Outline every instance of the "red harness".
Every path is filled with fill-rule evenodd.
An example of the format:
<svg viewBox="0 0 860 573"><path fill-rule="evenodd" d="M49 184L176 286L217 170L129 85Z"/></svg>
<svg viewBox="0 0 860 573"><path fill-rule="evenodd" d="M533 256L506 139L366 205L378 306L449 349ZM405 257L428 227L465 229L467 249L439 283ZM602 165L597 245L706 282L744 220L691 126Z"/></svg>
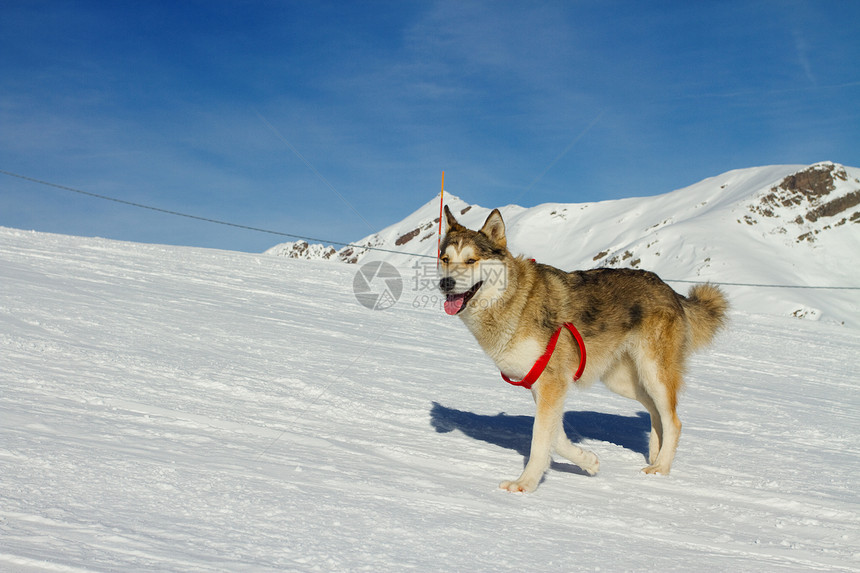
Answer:
<svg viewBox="0 0 860 573"><path fill-rule="evenodd" d="M551 358L559 337L562 327L559 327L554 333L550 339L545 352L535 363L525 377L520 381L515 381L511 379L502 372L501 377L507 382L513 385L531 389L534 384L543 372ZM579 347L580 353L580 362L577 370L572 379L575 381L579 380L584 370L586 363L586 351L584 342L580 334L576 328L572 323L564 323L563 326L569 330L575 339Z"/></svg>

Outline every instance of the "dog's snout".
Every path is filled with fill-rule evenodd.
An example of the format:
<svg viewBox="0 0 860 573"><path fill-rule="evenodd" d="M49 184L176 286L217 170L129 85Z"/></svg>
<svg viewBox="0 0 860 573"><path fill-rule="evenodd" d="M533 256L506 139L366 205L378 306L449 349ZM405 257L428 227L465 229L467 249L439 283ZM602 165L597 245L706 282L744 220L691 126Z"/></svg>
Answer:
<svg viewBox="0 0 860 573"><path fill-rule="evenodd" d="M445 277L440 280L439 287L441 291L446 293L451 291L455 288L456 284L456 280L450 277Z"/></svg>

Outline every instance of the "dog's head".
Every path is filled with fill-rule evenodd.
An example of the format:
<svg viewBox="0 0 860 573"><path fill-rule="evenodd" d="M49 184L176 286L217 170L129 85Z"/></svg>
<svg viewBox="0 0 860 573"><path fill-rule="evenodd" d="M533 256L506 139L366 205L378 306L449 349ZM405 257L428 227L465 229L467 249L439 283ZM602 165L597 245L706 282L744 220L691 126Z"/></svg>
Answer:
<svg viewBox="0 0 860 573"><path fill-rule="evenodd" d="M507 288L507 261L512 257L507 249L504 223L498 208L492 211L480 231L471 230L459 224L445 205L444 216L446 233L440 247L440 289L446 297L444 308L449 315L456 315L468 309L485 308L498 299Z"/></svg>

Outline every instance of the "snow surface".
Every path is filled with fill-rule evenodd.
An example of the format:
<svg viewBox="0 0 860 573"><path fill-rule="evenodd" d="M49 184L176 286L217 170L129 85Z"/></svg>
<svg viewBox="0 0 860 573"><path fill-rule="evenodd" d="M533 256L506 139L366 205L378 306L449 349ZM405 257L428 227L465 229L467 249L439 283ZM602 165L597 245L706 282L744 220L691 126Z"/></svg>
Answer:
<svg viewBox="0 0 860 573"><path fill-rule="evenodd" d="M445 315L408 268L402 269L405 290L397 304L385 311L368 310L353 297L355 266L199 249L154 246L0 229L0 571L553 571L557 570L860 571L860 387L860 331L834 324L732 312L731 325L710 350L693 358L679 411L685 428L671 476L642 475L649 422L639 406L600 387L571 392L565 421L568 434L601 457L601 473L589 478L568 463L555 462L537 492L522 496L497 490L498 481L518 476L529 446L533 409L529 393L505 384L459 320Z"/></svg>

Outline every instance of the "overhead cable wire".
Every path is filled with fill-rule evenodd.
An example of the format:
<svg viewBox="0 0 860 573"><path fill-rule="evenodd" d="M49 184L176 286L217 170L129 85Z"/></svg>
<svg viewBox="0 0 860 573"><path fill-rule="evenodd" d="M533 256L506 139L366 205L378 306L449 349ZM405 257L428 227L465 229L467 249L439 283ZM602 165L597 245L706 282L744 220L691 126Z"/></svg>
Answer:
<svg viewBox="0 0 860 573"><path fill-rule="evenodd" d="M671 282L695 284L706 282L721 286L738 286L751 287L774 288L808 289L831 290L860 290L860 287L848 286L830 286L808 285L788 285L770 284L748 283L722 282L711 281L707 279L693 280L671 279L665 278L663 282Z"/></svg>
<svg viewBox="0 0 860 573"><path fill-rule="evenodd" d="M230 222L176 211L134 202L91 192L26 176L4 170L0 170L2 174L39 184L76 193L95 198L114 202L134 207L195 220L279 236L312 242L385 252L410 255L418 257L434 258L436 256L374 247L321 239L245 225Z"/></svg>

